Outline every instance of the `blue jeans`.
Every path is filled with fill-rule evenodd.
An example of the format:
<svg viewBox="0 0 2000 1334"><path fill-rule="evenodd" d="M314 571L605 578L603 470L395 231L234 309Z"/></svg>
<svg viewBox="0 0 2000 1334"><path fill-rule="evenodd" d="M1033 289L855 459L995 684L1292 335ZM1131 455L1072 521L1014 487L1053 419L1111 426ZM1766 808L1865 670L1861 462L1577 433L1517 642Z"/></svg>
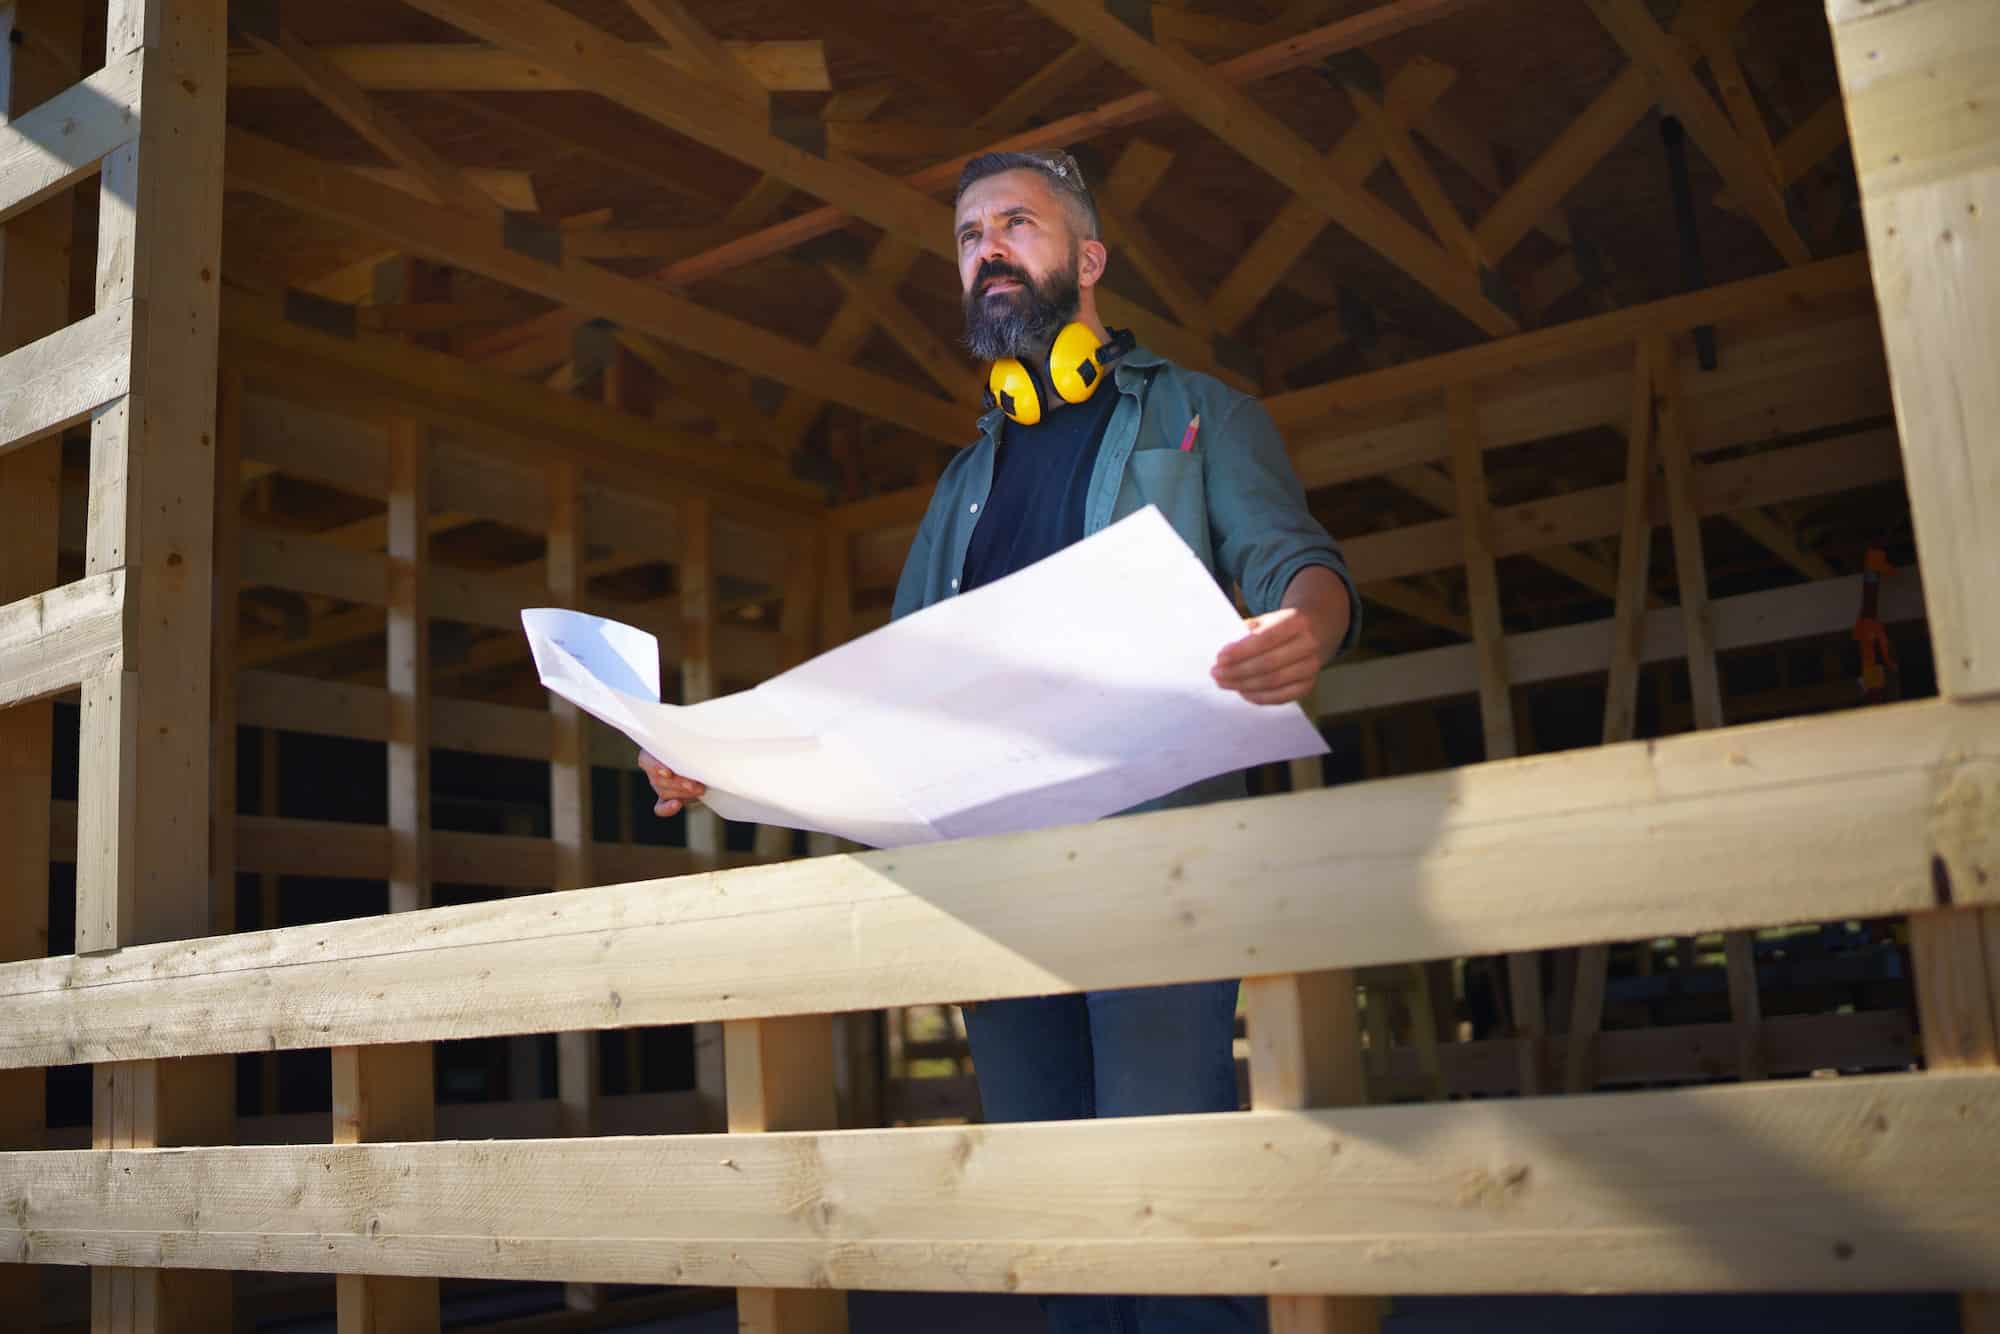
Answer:
<svg viewBox="0 0 2000 1334"><path fill-rule="evenodd" d="M1234 981L995 1001L964 1007L965 1020L986 1121L1013 1122L1232 1111L1240 1107L1231 1041L1238 986ZM1051 1334L1248 1334L1266 1329L1262 1300L1228 1297L1062 1295L1042 1299Z"/></svg>

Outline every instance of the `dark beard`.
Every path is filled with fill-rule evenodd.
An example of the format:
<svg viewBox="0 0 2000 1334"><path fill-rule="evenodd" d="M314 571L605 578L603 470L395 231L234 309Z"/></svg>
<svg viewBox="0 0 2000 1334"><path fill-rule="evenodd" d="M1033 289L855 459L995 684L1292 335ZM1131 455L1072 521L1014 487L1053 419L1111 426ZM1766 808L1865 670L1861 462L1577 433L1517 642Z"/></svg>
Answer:
<svg viewBox="0 0 2000 1334"><path fill-rule="evenodd" d="M981 362L992 362L1007 358L1025 358L1048 346L1063 327L1073 320L1079 309L1078 256L1073 252L1066 266L1037 283L1023 271L1001 262L982 265L964 302L965 320L964 346ZM1007 277L1023 284L1020 290L992 297L977 295L989 279Z"/></svg>

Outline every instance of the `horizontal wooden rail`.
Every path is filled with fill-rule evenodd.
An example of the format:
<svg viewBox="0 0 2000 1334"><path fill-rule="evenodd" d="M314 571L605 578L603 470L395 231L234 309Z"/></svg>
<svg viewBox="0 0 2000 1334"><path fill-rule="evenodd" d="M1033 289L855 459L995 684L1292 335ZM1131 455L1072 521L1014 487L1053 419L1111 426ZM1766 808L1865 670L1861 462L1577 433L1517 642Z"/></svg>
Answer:
<svg viewBox="0 0 2000 1334"><path fill-rule="evenodd" d="M555 1097L501 1102L440 1103L437 1107L438 1139L522 1139L556 1138L563 1135L561 1105ZM600 1096L598 1134L615 1135L698 1133L705 1128L699 1094L690 1090ZM321 1144L331 1141L331 1113L325 1110L317 1113L291 1113L236 1118L234 1142L241 1145ZM50 1128L43 1147L50 1149L83 1149L92 1147L89 1126Z"/></svg>
<svg viewBox="0 0 2000 1334"><path fill-rule="evenodd" d="M22 1262L756 1286L1029 1291L1363 1293L1611 1291L1933 1290L2000 1285L2000 1074L1928 1074L1494 1102L883 1131L0 1154L0 1255Z"/></svg>
<svg viewBox="0 0 2000 1334"><path fill-rule="evenodd" d="M1823 1070L1884 1072L1906 1068L1916 1063L1916 1042L1912 1015L1901 1009L1839 1014L1783 1015L1763 1019L1761 1043L1765 1077L1795 1076ZM1676 1082L1703 1082L1741 1077L1742 1044L1735 1024L1721 1021L1656 1028L1611 1030L1594 1035L1597 1088ZM1437 1053L1446 1095L1452 1097L1492 1097L1520 1093L1519 1040L1510 1037L1439 1043ZM889 1078L883 1089L884 1117L890 1122L976 1118L980 1105L976 1076L970 1075ZM1424 1067L1424 1054L1412 1045L1389 1048L1387 1073L1371 1058L1367 1077L1373 1102L1422 1101L1434 1096L1434 1082ZM1551 1068L1562 1069L1569 1039L1559 1034L1546 1038ZM1247 1061L1238 1060L1239 1084L1247 1086Z"/></svg>
<svg viewBox="0 0 2000 1334"><path fill-rule="evenodd" d="M390 875L390 829L381 825L248 815L237 816L237 869L245 873L382 880ZM430 835L434 881L515 890L545 890L555 882L555 849L550 839L528 836L433 830ZM593 848L594 861L605 884L686 876L721 867L746 867L766 860L749 854L702 855L683 848L622 843L598 843ZM58 801L52 805L51 856L57 863L75 860L77 804Z"/></svg>
<svg viewBox="0 0 2000 1334"><path fill-rule="evenodd" d="M1281 427L1411 399L1440 395L1450 388L1529 371L1563 359L1618 347L1644 336L1681 333L1698 326L1751 319L1849 293L1866 293L1871 282L1865 253L1855 253L1757 278L1718 286L1477 345L1383 370L1268 398L1265 405Z"/></svg>
<svg viewBox="0 0 2000 1334"><path fill-rule="evenodd" d="M1707 454L1890 415L1892 405L1876 316L1815 311L1774 321L1781 327L1739 329L1724 339L1719 369L1702 372L1691 350L1680 358L1682 405L1691 449ZM1631 412L1631 348L1626 345L1601 354L1511 377L1477 392L1474 410L1485 451L1607 427L1624 433ZM1293 464L1309 491L1378 475L1400 468L1442 462L1450 458L1449 425L1440 394L1286 429Z"/></svg>
<svg viewBox="0 0 2000 1334"><path fill-rule="evenodd" d="M396 1042L817 1013L1351 967L1919 911L1949 902L2000 902L2000 878L1981 873L1987 813L2000 799L2000 702L1925 702L1474 766L1466 769L1007 836L765 866L657 882L0 965L0 1068L270 1049ZM1123 948L1102 948L1103 923L1116 923Z"/></svg>
<svg viewBox="0 0 2000 1334"><path fill-rule="evenodd" d="M143 53L134 50L0 127L0 225L97 172L102 157L132 140L138 133Z"/></svg>
<svg viewBox="0 0 2000 1334"><path fill-rule="evenodd" d="M121 663L126 594L124 570L115 570L88 577L0 607L0 708L61 693L96 675L117 669Z"/></svg>
<svg viewBox="0 0 2000 1334"><path fill-rule="evenodd" d="M127 299L0 357L0 453L85 421L94 411L123 397L128 391L133 305Z"/></svg>
<svg viewBox="0 0 2000 1334"><path fill-rule="evenodd" d="M366 415L369 410L393 411L393 404L347 402L348 412L334 411L255 391L244 396L244 460L267 465L279 472L377 500L387 499L388 447L384 428ZM466 422L445 418L433 451L432 505L436 511L463 513L537 534L547 529L549 509L543 470L511 458L497 457L459 439ZM624 553L654 553L666 563L677 561L681 543L679 498L657 497L621 476L614 484L586 473L583 480L584 525L592 540ZM784 578L784 544L773 542L769 526L735 520L726 509L715 520L717 566L722 573L755 585L776 589ZM559 398L557 411L572 405L588 413L594 405ZM586 416L575 423L575 430L593 429L598 419ZM560 441L552 441L550 454L559 453ZM427 391L410 385L412 396Z"/></svg>
<svg viewBox="0 0 2000 1334"><path fill-rule="evenodd" d="M1460 644L1332 666L1321 674L1310 709L1321 718L1477 692L1479 673L1474 645ZM1850 632L1860 605L1863 577L1856 575L1713 600L1710 608L1715 649L1726 652L1809 637ZM1509 683L1523 685L1604 672L1610 661L1615 623L1607 619L1506 636L1504 644ZM1664 608L1647 614L1641 648L1643 662L1667 661L1686 657L1686 624L1678 608ZM1925 611L1919 573L1908 569L1885 577L1878 612L1885 624L1923 619ZM1862 703L1858 685L1853 702Z"/></svg>
<svg viewBox="0 0 2000 1334"><path fill-rule="evenodd" d="M1901 462L1893 429L1882 428L1823 443L1794 446L1709 465L1696 475L1693 504L1701 517L1717 517L1749 508L1782 503L1901 479ZM1494 554L1503 558L1563 544L1616 536L1621 523L1623 482L1491 511ZM1461 523L1454 516L1349 540L1344 549L1355 577L1363 583L1458 567L1464 559ZM1669 521L1665 496L1651 496L1651 524L1663 528Z"/></svg>
<svg viewBox="0 0 2000 1334"><path fill-rule="evenodd" d="M1759 444L1773 437L1808 431L1829 433L1828 439L1709 464L1698 475L1697 504L1703 514L1723 514L1751 507L1829 494L1902 476L1894 429L1884 426L1892 405L1879 351L1862 350L1846 363L1817 367L1777 384L1711 388L1696 380L1689 395L1690 436L1699 455ZM1444 414L1426 412L1383 424L1357 423L1293 450L1305 486L1316 488L1403 468L1436 464L1448 454ZM1610 425L1610 413L1630 410L1630 374L1612 372L1555 386L1521 390L1479 408L1480 421L1496 423L1494 434L1483 437L1489 449ZM1622 484L1577 490L1493 511L1500 556L1617 534ZM1454 517L1373 533L1339 536L1358 577L1367 581L1456 566L1464 546ZM852 549L856 587L867 589L894 585L917 521L886 505L875 511L894 525L857 532ZM1655 500L1654 523L1665 524L1665 500Z"/></svg>

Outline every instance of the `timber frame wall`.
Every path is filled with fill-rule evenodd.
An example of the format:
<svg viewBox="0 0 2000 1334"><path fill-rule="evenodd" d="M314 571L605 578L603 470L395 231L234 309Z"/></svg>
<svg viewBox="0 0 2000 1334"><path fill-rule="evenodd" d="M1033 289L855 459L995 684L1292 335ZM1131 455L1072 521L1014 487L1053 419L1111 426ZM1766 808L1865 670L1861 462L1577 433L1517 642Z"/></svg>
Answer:
<svg viewBox="0 0 2000 1334"><path fill-rule="evenodd" d="M525 420L526 401L482 408L500 456L468 464L438 392L415 406L425 353L319 338L218 290L226 7L221 0L111 0L106 68L74 87L10 79L0 182L7 357L0 359L0 481L11 513L0 571L0 855L6 856L0 999L0 1309L34 1327L40 1265L90 1266L94 1330L226 1329L233 1271L337 1273L342 1328L436 1329L440 1277L561 1280L586 1307L604 1282L734 1286L744 1328L786 1334L844 1329L843 1288L1269 1292L1282 1331L1368 1328L1384 1294L1523 1291L1963 1290L1969 1331L1999 1326L2000 1111L2000 617L1987 594L2000 567L2000 277L1992 230L2000 211L2000 13L1992 0L1830 0L1870 251L1271 400L1309 482L1447 463L1453 519L1349 544L1365 584L1461 563L1472 573L1471 645L1327 673L1320 713L1477 691L1491 759L1513 753L1509 685L1599 669L1611 680L1603 747L1315 792L1309 766L1286 795L1016 837L724 868L718 830L696 821L684 852L593 845L581 720L431 701L423 622L442 596L423 537L439 509L503 510L550 534L545 577L449 592L455 614L506 621L525 600L579 601L587 533L672 525L683 582L664 637L692 696L770 672L866 625L854 594L892 576L907 497L823 517L796 495L662 487L603 419ZM1726 931L1735 975L1757 927L1908 914L1918 973L1925 1072L1564 1098L1362 1107L1357 970L1478 954L1583 949L1650 937ZM898 1006L1245 976L1251 1111L1104 1123L840 1130L833 1015ZM1912 497L1941 698L1770 726L1723 727L1715 653L1847 624L1853 580L1708 602L1697 519L1900 473ZM384 688L299 695L208 667L235 654L211 605L251 567L384 609L391 647ZM305 721L388 742L391 824L374 839L243 817L214 739ZM387 499L386 557L342 560L232 532L211 481L238 477L253 437ZM440 1139L429 1043L560 1033L560 1093L547 1139ZM430 746L467 737L552 763L550 840L434 835L423 804ZM708 1025L707 1072L684 1134L650 1135L598 1104L592 1031L655 1024ZM1629 486L1514 513L1486 503L1483 451L1548 432L1550 413L1627 425ZM1623 543L1613 623L1503 638L1493 566L1505 555L1611 535ZM233 1053L332 1048L335 1112L327 1143L238 1144L225 1089ZM388 917L225 936L215 881L327 863L391 881ZM97 173L103 198L94 314L77 324L33 248L68 232L63 191ZM715 619L716 571L749 563L783 589L784 623L768 661L737 659ZM56 433L91 423L86 573L55 588ZM1630 743L1639 665L1673 655L1691 663L1696 733ZM1900 454L1883 431L1698 466L1732 434L1855 420L1891 384ZM95 1064L91 1148L43 1147L42 1069ZM1685 332L1713 322L1766 341L1747 385L1687 384ZM47 699L77 691L82 705L79 801L49 821ZM311 354L321 396L397 407L371 435L269 396ZM47 958L41 869L70 845L78 870L76 953ZM1678 611L1647 613L1639 549L1655 522L1671 528L1684 592ZM574 892L434 908L430 885L448 878ZM243 427L258 412L348 433L334 452ZM1557 1082L1536 1022L1522 1020L1520 1089ZM1746 1077L1765 1065L1752 988L1733 990ZM1871 278L1888 371L1833 328L1866 315ZM1589 1043L1570 1042L1562 1083L1589 1088ZM19 1L52 29L73 5ZM1885 615L1917 614L1905 585Z"/></svg>

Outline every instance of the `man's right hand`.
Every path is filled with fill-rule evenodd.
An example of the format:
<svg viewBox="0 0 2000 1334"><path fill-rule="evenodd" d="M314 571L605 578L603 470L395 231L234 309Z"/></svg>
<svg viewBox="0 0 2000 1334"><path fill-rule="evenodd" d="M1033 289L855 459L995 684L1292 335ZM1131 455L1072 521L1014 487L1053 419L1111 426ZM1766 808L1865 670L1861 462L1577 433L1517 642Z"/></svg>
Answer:
<svg viewBox="0 0 2000 1334"><path fill-rule="evenodd" d="M653 810L657 816L670 817L679 812L685 804L697 801L706 794L705 784L678 775L650 754L642 750L638 756L638 764L647 777L657 799Z"/></svg>

